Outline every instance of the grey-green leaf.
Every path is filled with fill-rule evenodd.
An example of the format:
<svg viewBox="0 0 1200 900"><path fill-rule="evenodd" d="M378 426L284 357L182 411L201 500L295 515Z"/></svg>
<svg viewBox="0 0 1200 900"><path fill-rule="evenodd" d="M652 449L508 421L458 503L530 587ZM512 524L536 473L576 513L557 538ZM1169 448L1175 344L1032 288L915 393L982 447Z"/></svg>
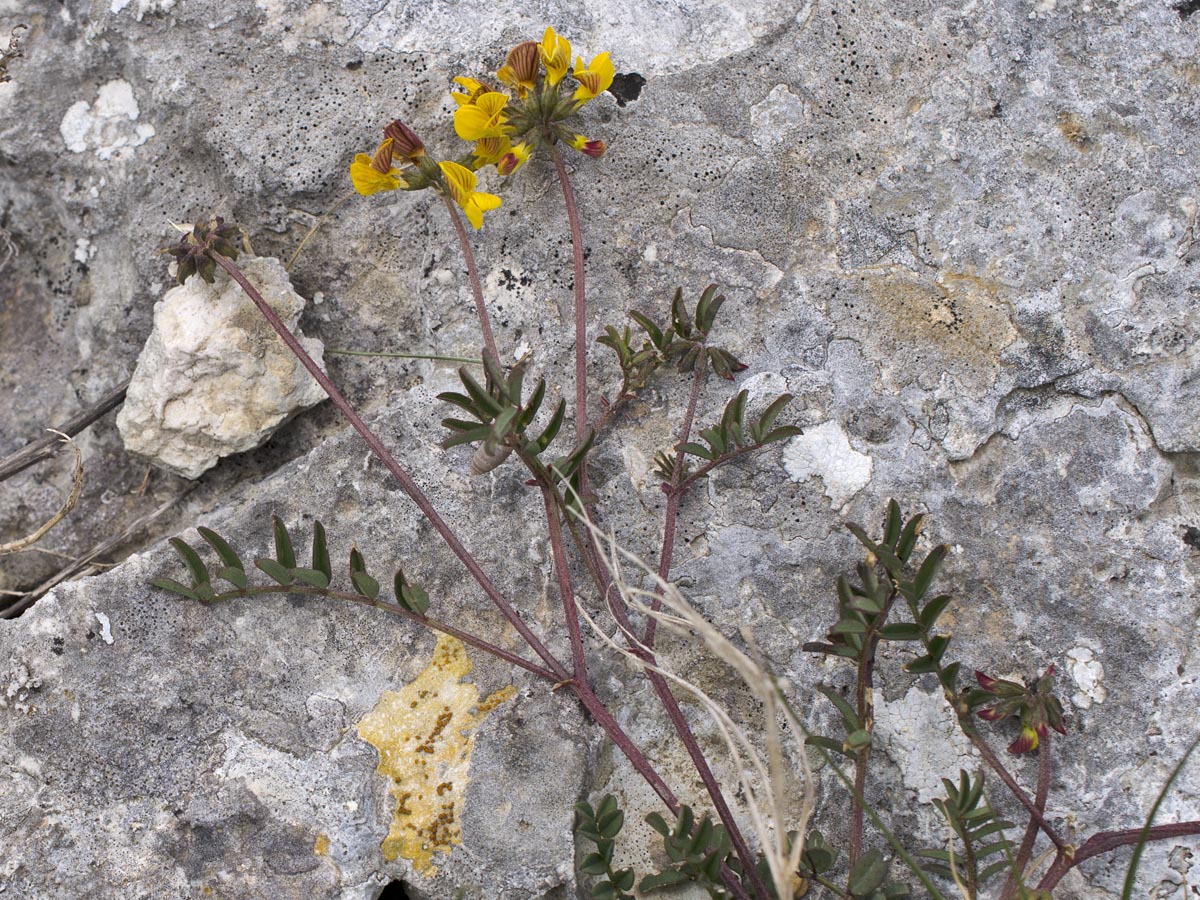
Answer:
<svg viewBox="0 0 1200 900"><path fill-rule="evenodd" d="M263 558L256 560L255 565L275 581L282 585L290 585L293 581L291 570L281 565L278 561L268 558Z"/></svg>
<svg viewBox="0 0 1200 900"><path fill-rule="evenodd" d="M320 521L315 521L314 526L312 544L312 564L311 568L324 574L326 583L322 587L327 586L332 580L332 567L327 545L325 529Z"/></svg>
<svg viewBox="0 0 1200 900"><path fill-rule="evenodd" d="M201 526L196 529L203 539L216 551L224 566L235 569L244 571L244 566L239 556L223 538L211 529Z"/></svg>
<svg viewBox="0 0 1200 900"><path fill-rule="evenodd" d="M169 542L186 565L193 579L193 587L208 582L210 578L206 567L195 550L180 538L171 538Z"/></svg>
<svg viewBox="0 0 1200 900"><path fill-rule="evenodd" d="M274 515L274 534L277 562L286 569L294 568L296 564L295 555L291 540L285 525L280 517Z"/></svg>

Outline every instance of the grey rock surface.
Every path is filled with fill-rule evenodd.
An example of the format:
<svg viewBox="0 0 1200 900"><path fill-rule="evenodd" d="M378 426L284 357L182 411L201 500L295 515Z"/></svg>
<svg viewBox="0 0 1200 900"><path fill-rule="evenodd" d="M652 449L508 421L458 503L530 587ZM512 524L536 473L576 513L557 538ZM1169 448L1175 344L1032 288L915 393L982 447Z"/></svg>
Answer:
<svg viewBox="0 0 1200 900"><path fill-rule="evenodd" d="M116 423L127 450L174 474L195 480L222 458L258 447L292 415L327 398L323 390L281 341L241 288L221 269L210 286L197 276L168 290L155 306L153 329L138 360ZM290 330L294 331L307 302L293 290L286 271L279 259L243 258L239 265ZM318 340L298 335L302 347L320 365L324 345Z"/></svg>
<svg viewBox="0 0 1200 900"><path fill-rule="evenodd" d="M683 506L673 575L726 634L746 625L818 728L830 727L828 706L805 686L850 683L850 672L799 649L831 626L834 580L860 557L845 521L875 525L889 496L930 514L929 542L948 542L949 624L966 667L1025 677L1056 663L1069 718L1048 815L1080 833L1137 826L1194 733L1200 694L1200 250L1196 244L1200 13L1169 0L981 3L721 2L598 6L373 2L0 2L0 33L27 22L26 52L0 87L0 229L18 253L0 252L0 455L131 375L168 279L158 253L169 224L217 212L248 227L258 253L287 260L319 220L290 274L307 307L299 327L328 347L476 355L478 330L452 227L432 196L387 194L340 205L352 155L374 149L382 124L401 116L443 157L461 152L449 123L451 77L493 72L509 46L553 24L586 57L611 49L618 71L647 79L637 99L600 98L587 108L586 131L611 147L602 161L569 158L589 246L590 339L636 307L661 316L677 283L693 298L711 281L727 290L719 335L751 368L739 378L757 409L780 390L794 393L802 439L720 471ZM427 666L434 639L369 609L278 598L204 608L146 587L146 579L180 570L161 538L206 523L237 542L248 560L267 553L273 513L303 536L320 517L343 561L353 543L382 568L402 561L445 617L517 647L460 568L324 403L290 421L263 448L220 462L170 516L130 540L112 572L62 587L0 630L1 880L10 896L366 898L400 878L413 898L575 897L571 803L612 788L629 801L629 859L643 859L638 827L653 801L565 696L474 653L480 695L514 684L519 695L479 725L462 819L463 841L429 879L380 853L393 811L377 753L354 729L387 691L398 691ZM450 364L330 357L329 369L540 633L566 652L539 505L513 464L470 480L467 449L440 450L438 393L456 385ZM536 158L512 183L475 243L502 351L533 348L532 368L571 395L571 251L551 166ZM934 685L902 675L902 647L880 660L876 803L896 811L905 832L937 844L945 833L933 810L912 807L975 758L952 740ZM593 481L605 519L637 553L656 557L664 503L651 460L672 442L688 388L658 378L596 451ZM82 436L90 480L77 512L41 546L73 557L184 489L126 454L110 417ZM649 689L597 647L591 655L597 689L685 798L699 796ZM0 542L27 532L58 506L71 473L42 467L0 485ZM739 709L748 703L722 668L686 639L665 637L666 661ZM1140 895L1180 896L1191 840L1155 845L1143 861ZM1128 855L1094 859L1061 885L1055 900L1118 897ZM54 573L57 558L35 552L0 559L0 589L23 591ZM1161 811L1161 821L1200 817L1200 779L1185 774ZM819 827L842 835L845 806L825 773ZM592 352L593 399L619 384L606 349ZM729 392L714 378L701 396L700 423L717 417ZM717 737L691 704L704 747ZM1014 774L1032 784L1033 765L1012 759Z"/></svg>

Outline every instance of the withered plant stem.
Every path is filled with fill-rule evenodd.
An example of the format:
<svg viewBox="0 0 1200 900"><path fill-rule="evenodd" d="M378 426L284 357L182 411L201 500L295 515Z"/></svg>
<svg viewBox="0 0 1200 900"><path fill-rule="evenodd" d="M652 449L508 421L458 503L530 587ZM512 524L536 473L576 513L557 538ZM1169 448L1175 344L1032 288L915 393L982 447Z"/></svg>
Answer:
<svg viewBox="0 0 1200 900"><path fill-rule="evenodd" d="M574 268L575 377L576 441L583 441L587 428L587 319L583 235L575 195L561 154L556 144L551 144L551 152L562 191L571 234Z"/></svg>
<svg viewBox="0 0 1200 900"><path fill-rule="evenodd" d="M324 372L316 363L254 286L231 260L213 251L212 258L241 287L291 351L314 378L374 453L397 480L404 491L413 501L505 618L518 632L530 647L562 681L569 677L566 669L530 629L468 551L409 474L394 458L378 437L364 422Z"/></svg>
<svg viewBox="0 0 1200 900"><path fill-rule="evenodd" d="M469 237L453 200L448 193L443 193L442 196L458 237L467 271L486 352L499 367L500 359L490 323L490 318L485 304L482 287L473 250L470 244Z"/></svg>
<svg viewBox="0 0 1200 900"><path fill-rule="evenodd" d="M64 445L56 431L73 437L92 424L124 401L129 382L127 380L109 391L89 407L60 423L48 433L32 441L24 447L0 461L0 482L39 462L56 455Z"/></svg>
<svg viewBox="0 0 1200 900"><path fill-rule="evenodd" d="M673 466L670 486L667 492L667 505L664 517L664 533L658 568L659 585L650 609L654 612L661 610L663 586L668 578L672 563L678 514L683 494L681 487L683 481L684 455L681 449L689 440L701 387L707 370L702 362L697 368L692 382L684 418L680 427L680 436L675 447L676 454ZM653 651L656 635L657 619L651 615L646 625L643 641L644 645Z"/></svg>

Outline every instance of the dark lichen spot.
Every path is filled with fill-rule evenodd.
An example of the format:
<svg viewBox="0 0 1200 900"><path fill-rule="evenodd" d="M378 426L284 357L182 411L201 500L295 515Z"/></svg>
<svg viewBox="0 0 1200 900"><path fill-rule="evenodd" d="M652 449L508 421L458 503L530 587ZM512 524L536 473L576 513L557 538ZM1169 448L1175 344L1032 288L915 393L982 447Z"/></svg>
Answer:
<svg viewBox="0 0 1200 900"><path fill-rule="evenodd" d="M1184 529L1183 540L1185 544L1196 550L1200 550L1200 528L1189 526Z"/></svg>
<svg viewBox="0 0 1200 900"><path fill-rule="evenodd" d="M646 83L646 79L638 73L617 73L614 77L613 82L608 91L616 98L619 107L624 107L627 103L638 99L642 88Z"/></svg>
<svg viewBox="0 0 1200 900"><path fill-rule="evenodd" d="M1174 9L1178 12L1181 19L1185 20L1195 13L1200 11L1200 0L1179 0L1174 5Z"/></svg>
<svg viewBox="0 0 1200 900"><path fill-rule="evenodd" d="M345 69L349 71L357 71L361 69L363 65L363 60L353 60L345 63Z"/></svg>

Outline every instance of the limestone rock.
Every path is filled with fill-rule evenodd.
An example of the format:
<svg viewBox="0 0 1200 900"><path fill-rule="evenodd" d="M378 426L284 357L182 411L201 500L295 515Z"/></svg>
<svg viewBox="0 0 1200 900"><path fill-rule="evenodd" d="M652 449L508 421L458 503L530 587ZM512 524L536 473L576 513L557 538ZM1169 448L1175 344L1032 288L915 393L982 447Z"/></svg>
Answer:
<svg viewBox="0 0 1200 900"><path fill-rule="evenodd" d="M286 347L235 282L220 269L212 286L196 276L169 290L155 306L154 327L139 360L117 423L127 449L176 474L195 479L226 456L259 446L290 416L325 399L326 394ZM306 300L295 293L281 263L274 258L242 259L240 267L293 332ZM320 363L323 351L322 341L298 336L305 349Z"/></svg>

